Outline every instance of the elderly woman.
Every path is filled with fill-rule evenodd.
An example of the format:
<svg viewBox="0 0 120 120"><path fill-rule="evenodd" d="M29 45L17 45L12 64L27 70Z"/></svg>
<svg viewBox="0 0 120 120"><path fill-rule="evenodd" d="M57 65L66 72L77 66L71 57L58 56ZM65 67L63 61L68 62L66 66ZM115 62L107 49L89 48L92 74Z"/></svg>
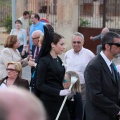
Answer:
<svg viewBox="0 0 120 120"><path fill-rule="evenodd" d="M2 51L0 57L0 79L1 79L7 76L7 70L6 72L7 63L10 61L21 62L22 64L22 66L26 66L28 62L28 59L27 58L23 59L22 59L20 54L18 50L16 49L18 48L20 44L19 40L18 40L16 35L9 35L6 40L4 46L5 47Z"/></svg>
<svg viewBox="0 0 120 120"><path fill-rule="evenodd" d="M27 89L29 89L29 84L27 80L21 78L21 75L22 67L20 62L9 62L7 65L6 71L7 69L8 76L7 76L1 80L0 81L0 88L5 88L10 86L13 85L26 88Z"/></svg>

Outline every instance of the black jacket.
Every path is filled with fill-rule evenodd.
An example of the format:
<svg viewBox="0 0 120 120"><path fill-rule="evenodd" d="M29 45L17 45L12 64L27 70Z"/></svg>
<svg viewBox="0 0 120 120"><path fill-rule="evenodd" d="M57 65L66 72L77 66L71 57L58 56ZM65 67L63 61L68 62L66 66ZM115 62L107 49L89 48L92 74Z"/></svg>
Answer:
<svg viewBox="0 0 120 120"><path fill-rule="evenodd" d="M70 98L69 96L66 102L67 107L69 112L70 118L70 120L83 120L83 106L81 94L77 92L76 94L71 96Z"/></svg>
<svg viewBox="0 0 120 120"><path fill-rule="evenodd" d="M17 77L14 83L12 84L17 86L19 87L22 87L29 90L29 84L28 80L27 80ZM6 77L1 80L0 81L0 86L5 80L9 77Z"/></svg>
<svg viewBox="0 0 120 120"><path fill-rule="evenodd" d="M65 70L64 66L62 66L62 62L60 58L58 57L57 59L53 59L51 55L50 54L40 59L39 62L37 72L36 82L36 86L39 91L39 95L40 99L49 100L64 100L62 99L64 98L59 96L60 90L64 89L63 88L63 84L62 84L63 82Z"/></svg>
<svg viewBox="0 0 120 120"><path fill-rule="evenodd" d="M85 106L86 120L118 120L117 115L120 110L119 103L120 79L120 78L118 78L117 82L116 84L116 80L114 80L110 70L107 65L106 63L100 54L99 54L92 60L89 63L85 70L84 77L85 77L86 89L86 99ZM119 77L119 75L117 76Z"/></svg>

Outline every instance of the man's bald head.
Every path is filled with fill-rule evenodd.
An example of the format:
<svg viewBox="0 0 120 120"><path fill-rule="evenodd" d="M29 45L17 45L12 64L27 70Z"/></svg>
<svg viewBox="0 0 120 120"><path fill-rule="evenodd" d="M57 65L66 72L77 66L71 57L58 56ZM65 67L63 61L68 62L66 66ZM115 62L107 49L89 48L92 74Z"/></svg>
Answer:
<svg viewBox="0 0 120 120"><path fill-rule="evenodd" d="M101 33L106 34L106 33L110 31L109 30L106 26L105 28L103 28Z"/></svg>
<svg viewBox="0 0 120 120"><path fill-rule="evenodd" d="M32 94L31 94L27 91L19 88L13 87L9 88L3 89L0 90L0 101L1 113L5 115L6 119L7 120L43 120L47 119L44 117L46 116L44 108L40 100L39 100ZM3 117L4 119L4 116Z"/></svg>

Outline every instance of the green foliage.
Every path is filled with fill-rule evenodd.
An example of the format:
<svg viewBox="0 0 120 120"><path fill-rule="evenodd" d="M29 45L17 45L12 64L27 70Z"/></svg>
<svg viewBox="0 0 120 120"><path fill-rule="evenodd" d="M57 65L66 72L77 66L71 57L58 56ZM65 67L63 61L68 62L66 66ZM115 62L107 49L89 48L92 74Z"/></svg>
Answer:
<svg viewBox="0 0 120 120"><path fill-rule="evenodd" d="M5 20L5 27L7 31L7 33L11 33L10 32L12 28L12 17L8 15Z"/></svg>
<svg viewBox="0 0 120 120"><path fill-rule="evenodd" d="M80 26L82 27L86 27L90 25L90 22L87 20L83 20L85 19L80 18Z"/></svg>

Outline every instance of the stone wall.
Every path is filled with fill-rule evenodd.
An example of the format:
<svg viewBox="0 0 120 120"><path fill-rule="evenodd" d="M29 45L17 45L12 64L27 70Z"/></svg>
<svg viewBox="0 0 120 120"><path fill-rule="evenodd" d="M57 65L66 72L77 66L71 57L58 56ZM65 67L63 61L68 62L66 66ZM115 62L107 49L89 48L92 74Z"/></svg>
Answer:
<svg viewBox="0 0 120 120"><path fill-rule="evenodd" d="M64 36L65 37L66 45L66 50L67 50L71 48L71 37L74 32L78 31L78 0L57 0L57 18L54 20L57 21L56 32L57 32ZM17 17L17 18L21 16L22 16L23 12L26 10L38 13L38 9L40 1L41 0L28 0L28 2L27 4L27 0L16 0L17 10L16 9ZM50 0L49 4L51 5L52 4L52 0Z"/></svg>
<svg viewBox="0 0 120 120"><path fill-rule="evenodd" d="M65 37L66 45L66 50L70 49L71 47L71 37L74 32L78 31L78 0L58 0L57 11L57 24L56 31L61 34Z"/></svg>

